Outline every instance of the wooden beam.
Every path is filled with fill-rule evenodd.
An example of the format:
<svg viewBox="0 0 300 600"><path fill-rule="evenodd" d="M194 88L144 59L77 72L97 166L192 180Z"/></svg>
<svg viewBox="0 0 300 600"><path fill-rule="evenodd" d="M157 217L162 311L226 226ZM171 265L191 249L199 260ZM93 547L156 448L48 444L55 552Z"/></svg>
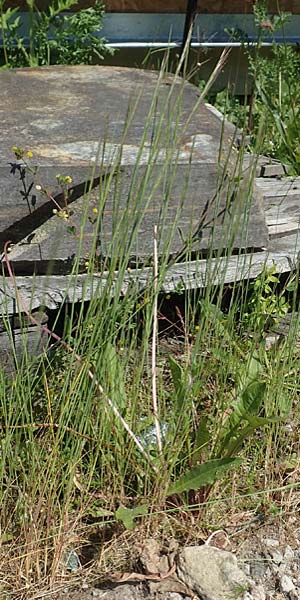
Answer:
<svg viewBox="0 0 300 600"><path fill-rule="evenodd" d="M257 277L261 272L265 264L268 268L276 264L276 272L281 273L290 271L293 263L297 259L298 246L293 236L288 236L288 250L286 239L284 245L282 240L272 242L274 250L236 256L216 258L208 260L189 261L169 267L166 272L163 283L160 289L161 293L165 293L202 288L211 285L220 285ZM28 277L16 276L16 283L20 296L25 305L32 310L42 306L51 309L55 309L64 302L72 303L86 301L100 297L104 292L112 297L117 293L124 295L133 285L137 292L146 289L151 282L153 277L151 268L131 270L124 275L121 284L119 272L115 272L111 285L107 285L111 279L111 275L108 271L101 274L79 274L75 276L36 276ZM1 277L0 282L0 314L12 314L17 313L16 294L13 282L7 277ZM22 305L18 308L22 313Z"/></svg>
<svg viewBox="0 0 300 600"><path fill-rule="evenodd" d="M105 8L106 12L131 12L154 13L185 13L186 7L186 0L166 0L162 3L161 0L104 0ZM198 9L198 13L235 13L239 14L248 13L252 13L253 9L254 0L201 0ZM279 7L280 11L288 11L294 14L300 14L300 4L299 0L269 0L268 5L268 9L270 13L276 13ZM5 3L7 7L18 7L22 10L27 10L26 0L11 0ZM79 0L72 10L76 11L94 5L93 0ZM37 0L36 4L39 9L45 10L49 4L48 0Z"/></svg>

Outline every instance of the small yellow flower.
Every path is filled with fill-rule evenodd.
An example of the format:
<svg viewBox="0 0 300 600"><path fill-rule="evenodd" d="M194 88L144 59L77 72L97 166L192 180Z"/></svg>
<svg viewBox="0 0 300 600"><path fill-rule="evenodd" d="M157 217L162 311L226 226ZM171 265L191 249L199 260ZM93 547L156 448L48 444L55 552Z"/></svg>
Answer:
<svg viewBox="0 0 300 600"><path fill-rule="evenodd" d="M53 209L53 211L52 211L55 216L58 212L58 209Z"/></svg>
<svg viewBox="0 0 300 600"><path fill-rule="evenodd" d="M17 159L17 160L21 160L23 158L24 154L24 150L21 148L17 146L13 146L12 149Z"/></svg>
<svg viewBox="0 0 300 600"><path fill-rule="evenodd" d="M93 213L97 215L98 214L98 210L95 206L92 210Z"/></svg>
<svg viewBox="0 0 300 600"><path fill-rule="evenodd" d="M90 264L89 261L85 261L84 265L87 269L88 268Z"/></svg>
<svg viewBox="0 0 300 600"><path fill-rule="evenodd" d="M171 296L172 295L168 294L165 296L166 300L170 300Z"/></svg>
<svg viewBox="0 0 300 600"><path fill-rule="evenodd" d="M37 191L41 191L42 190L42 186L38 184L35 186L35 188Z"/></svg>
<svg viewBox="0 0 300 600"><path fill-rule="evenodd" d="M68 175L65 176L60 174L57 174L56 177L60 185L67 185L72 183L72 177Z"/></svg>
<svg viewBox="0 0 300 600"><path fill-rule="evenodd" d="M65 210L61 210L60 212L59 210L58 216L63 219L66 220L69 218L69 215L67 211Z"/></svg>
<svg viewBox="0 0 300 600"><path fill-rule="evenodd" d="M26 158L31 159L33 156L33 154L31 150L28 150L26 153Z"/></svg>
<svg viewBox="0 0 300 600"><path fill-rule="evenodd" d="M200 326L198 325L195 326L195 331L199 331L200 330Z"/></svg>
<svg viewBox="0 0 300 600"><path fill-rule="evenodd" d="M128 274L129 273L131 272L131 268L129 266L127 269Z"/></svg>

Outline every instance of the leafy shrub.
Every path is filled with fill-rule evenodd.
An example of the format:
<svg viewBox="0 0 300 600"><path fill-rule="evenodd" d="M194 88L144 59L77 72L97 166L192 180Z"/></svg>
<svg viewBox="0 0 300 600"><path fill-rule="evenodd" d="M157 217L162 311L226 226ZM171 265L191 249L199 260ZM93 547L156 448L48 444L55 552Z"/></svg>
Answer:
<svg viewBox="0 0 300 600"><path fill-rule="evenodd" d="M5 0L0 0L0 33L2 38L4 67L20 67L56 64L89 64L103 58L105 54L114 52L113 50L105 45L106 40L98 35L102 27L102 20L104 13L102 4L98 2L92 7L73 13L64 13L77 4L77 0L52 0L45 11L39 11L33 0L27 0L29 16L28 40L24 37L22 24L18 9L4 8Z"/></svg>
<svg viewBox="0 0 300 600"><path fill-rule="evenodd" d="M300 132L299 128L300 106L300 82L299 78L300 62L300 55L299 48L277 43L273 36L276 31L281 30L284 37L284 28L291 18L291 13L281 13L271 17L268 13L266 0L260 0L254 4L254 18L257 30L257 42L255 46L241 30L229 30L228 32L234 40L241 43L248 60L249 75L251 80L249 89L253 88L253 92L248 103L241 104L239 100L230 89L219 93L214 100L215 106L240 128L247 129L251 136L251 144L254 149L259 142L259 151L279 160L288 165L291 173L300 174ZM271 44L270 51L266 54L263 48L262 42L267 39Z"/></svg>

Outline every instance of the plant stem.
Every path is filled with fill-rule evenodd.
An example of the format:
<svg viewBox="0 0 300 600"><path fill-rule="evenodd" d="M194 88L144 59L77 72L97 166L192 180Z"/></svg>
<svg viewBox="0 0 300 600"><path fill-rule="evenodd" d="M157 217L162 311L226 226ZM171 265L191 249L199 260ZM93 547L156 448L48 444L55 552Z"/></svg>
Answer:
<svg viewBox="0 0 300 600"><path fill-rule="evenodd" d="M153 284L154 301L153 318L152 341L152 401L157 443L159 454L162 455L162 445L161 432L158 414L157 391L157 379L156 358L157 336L158 305L158 259L157 236L157 225L154 225L153 238L153 255L154 259L153 274L154 279Z"/></svg>
<svg viewBox="0 0 300 600"><path fill-rule="evenodd" d="M55 332L51 331L48 327L42 324L31 315L18 290L13 272L9 261L8 250L11 241L5 242L4 250L5 260L9 274L15 289L17 304L20 310L21 307L25 313L29 318L32 323L40 328L48 335L61 344L64 348L73 353L76 359L80 364L84 364L84 361L81 356L76 353L72 347L59 336ZM88 368L87 374L94 384L99 394L104 397L107 403L115 415L136 445L143 456L156 474L158 474L158 470L145 450L143 446L137 437L123 418L118 409L105 392L101 384L95 376L91 368Z"/></svg>

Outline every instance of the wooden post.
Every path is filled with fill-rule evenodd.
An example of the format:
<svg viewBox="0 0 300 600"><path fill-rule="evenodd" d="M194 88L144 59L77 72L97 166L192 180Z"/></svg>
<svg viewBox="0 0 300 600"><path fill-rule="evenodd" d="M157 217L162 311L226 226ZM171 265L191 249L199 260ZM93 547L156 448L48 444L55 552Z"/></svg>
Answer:
<svg viewBox="0 0 300 600"><path fill-rule="evenodd" d="M180 57L183 55L188 38L190 30L194 23L197 12L197 8L198 0L187 0L186 14L185 19L184 31L183 36L181 48ZM185 62L184 60L181 69L183 72ZM190 50L188 48L187 57Z"/></svg>
<svg viewBox="0 0 300 600"><path fill-rule="evenodd" d="M1 367L5 370L8 375L14 375L16 371L22 364L22 360L26 355L32 359L42 353L47 344L48 337L44 330L40 327L32 324L26 315L13 314L4 318L0 317L0 361ZM33 316L41 325L46 324L48 319L47 315L41 310L33 312Z"/></svg>

